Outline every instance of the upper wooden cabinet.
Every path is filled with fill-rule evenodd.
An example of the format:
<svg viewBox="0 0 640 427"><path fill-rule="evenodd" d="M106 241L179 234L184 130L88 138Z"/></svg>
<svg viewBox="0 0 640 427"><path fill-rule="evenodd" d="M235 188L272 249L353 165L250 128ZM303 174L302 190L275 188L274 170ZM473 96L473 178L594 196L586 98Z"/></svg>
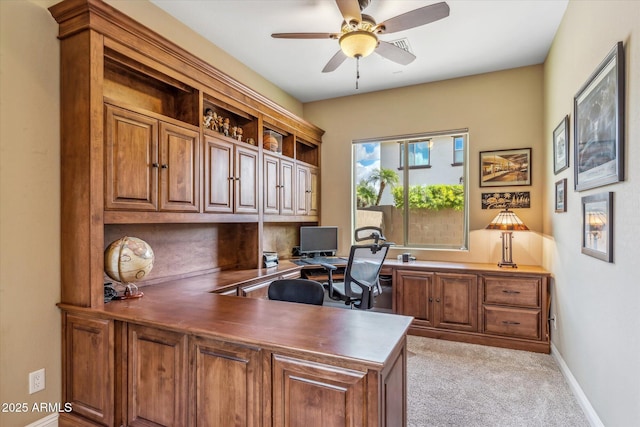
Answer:
<svg viewBox="0 0 640 427"><path fill-rule="evenodd" d="M199 212L199 196L200 146L199 132L172 124L162 122L144 115L107 104L105 108L106 114L105 167L105 209L180 211Z"/></svg>
<svg viewBox="0 0 640 427"><path fill-rule="evenodd" d="M301 164L297 164L296 167L297 186L296 209L296 215L304 215L317 216L319 213L318 199L319 201L319 172L318 168Z"/></svg>
<svg viewBox="0 0 640 427"><path fill-rule="evenodd" d="M278 155L273 155L265 153L263 157L264 183L263 191L264 197L264 213L276 215L293 215L295 207L294 204L295 189L294 191L295 179L295 166L294 162Z"/></svg>
<svg viewBox="0 0 640 427"><path fill-rule="evenodd" d="M257 148L224 140L215 136L205 135L205 212L236 213L248 213L257 214L259 209L258 202L259 189L258 182L259 153Z"/></svg>

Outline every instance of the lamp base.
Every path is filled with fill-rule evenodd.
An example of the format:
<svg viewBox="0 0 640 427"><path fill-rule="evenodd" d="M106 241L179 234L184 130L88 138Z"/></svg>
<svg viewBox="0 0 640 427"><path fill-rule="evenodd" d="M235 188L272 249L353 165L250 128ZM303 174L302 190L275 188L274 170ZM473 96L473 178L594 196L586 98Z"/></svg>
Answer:
<svg viewBox="0 0 640 427"><path fill-rule="evenodd" d="M497 265L500 267L505 267L518 268L517 265L517 264L510 262L499 262Z"/></svg>

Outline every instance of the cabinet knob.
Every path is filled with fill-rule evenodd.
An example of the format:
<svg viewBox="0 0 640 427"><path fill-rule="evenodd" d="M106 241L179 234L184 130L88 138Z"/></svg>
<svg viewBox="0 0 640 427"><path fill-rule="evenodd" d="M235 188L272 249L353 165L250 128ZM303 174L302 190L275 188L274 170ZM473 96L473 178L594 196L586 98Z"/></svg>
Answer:
<svg viewBox="0 0 640 427"><path fill-rule="evenodd" d="M168 168L168 164L163 164L162 163L161 168L166 169Z"/></svg>
<svg viewBox="0 0 640 427"><path fill-rule="evenodd" d="M429 302L433 302L433 298L429 297Z"/></svg>
<svg viewBox="0 0 640 427"><path fill-rule="evenodd" d="M437 298L436 301L437 302L439 303L440 302L440 298Z"/></svg>
<svg viewBox="0 0 640 427"><path fill-rule="evenodd" d="M158 168L159 166L159 164L157 163L152 163L152 167L154 168Z"/></svg>

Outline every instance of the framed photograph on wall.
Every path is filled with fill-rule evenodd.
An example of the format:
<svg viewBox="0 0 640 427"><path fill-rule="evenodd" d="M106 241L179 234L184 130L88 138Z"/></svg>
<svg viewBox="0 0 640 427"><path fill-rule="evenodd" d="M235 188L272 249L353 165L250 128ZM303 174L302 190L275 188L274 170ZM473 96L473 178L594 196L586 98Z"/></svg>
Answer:
<svg viewBox="0 0 640 427"><path fill-rule="evenodd" d="M561 171L569 167L569 117L567 114L553 132L553 146L554 168L554 174L557 174Z"/></svg>
<svg viewBox="0 0 640 427"><path fill-rule="evenodd" d="M524 148L522 149L515 149L488 151L480 152L480 187L493 187L508 186L531 185L531 148Z"/></svg>
<svg viewBox="0 0 640 427"><path fill-rule="evenodd" d="M574 186L577 191L593 188L624 180L624 137L625 73L623 44L619 41L580 90L574 97Z"/></svg>
<svg viewBox="0 0 640 427"><path fill-rule="evenodd" d="M609 262L613 262L613 192L608 192L582 197L582 253Z"/></svg>
<svg viewBox="0 0 640 427"><path fill-rule="evenodd" d="M555 212L559 213L566 212L566 208L567 196L566 192L567 186L567 179L565 178L560 180L555 183Z"/></svg>

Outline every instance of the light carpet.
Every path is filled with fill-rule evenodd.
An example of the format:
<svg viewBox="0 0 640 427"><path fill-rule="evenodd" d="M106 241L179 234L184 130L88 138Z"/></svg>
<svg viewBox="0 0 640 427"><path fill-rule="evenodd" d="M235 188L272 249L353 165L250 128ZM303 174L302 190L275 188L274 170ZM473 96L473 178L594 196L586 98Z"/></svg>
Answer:
<svg viewBox="0 0 640 427"><path fill-rule="evenodd" d="M475 426L508 427L517 426L574 427L588 427L589 423L551 355L425 338L408 335L408 364L407 368L408 408L408 427Z"/></svg>

